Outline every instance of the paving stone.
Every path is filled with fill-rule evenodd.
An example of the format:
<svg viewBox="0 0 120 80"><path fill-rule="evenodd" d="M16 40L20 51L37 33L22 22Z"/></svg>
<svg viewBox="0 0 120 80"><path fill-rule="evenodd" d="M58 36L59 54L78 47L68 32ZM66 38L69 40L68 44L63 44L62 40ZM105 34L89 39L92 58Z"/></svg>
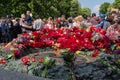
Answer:
<svg viewBox="0 0 120 80"><path fill-rule="evenodd" d="M0 80L49 80L51 79L46 79L34 76L29 76L31 75L24 74L17 72L7 71L0 68Z"/></svg>

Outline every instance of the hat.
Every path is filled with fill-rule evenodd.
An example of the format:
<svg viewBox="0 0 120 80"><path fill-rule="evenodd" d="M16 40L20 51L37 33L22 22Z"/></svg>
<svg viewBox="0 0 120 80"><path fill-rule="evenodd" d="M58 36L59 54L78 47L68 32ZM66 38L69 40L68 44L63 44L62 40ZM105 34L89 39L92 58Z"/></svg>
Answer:
<svg viewBox="0 0 120 80"><path fill-rule="evenodd" d="M100 14L101 19L102 18L105 18L106 16L106 14Z"/></svg>

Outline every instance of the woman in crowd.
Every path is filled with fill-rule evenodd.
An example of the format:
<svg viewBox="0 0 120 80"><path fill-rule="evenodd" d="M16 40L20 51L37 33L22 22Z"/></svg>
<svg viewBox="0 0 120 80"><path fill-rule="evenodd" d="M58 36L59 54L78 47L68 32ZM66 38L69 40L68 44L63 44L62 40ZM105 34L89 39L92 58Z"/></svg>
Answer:
<svg viewBox="0 0 120 80"><path fill-rule="evenodd" d="M79 27L80 25L80 23L77 16L75 19L74 17L73 27Z"/></svg>
<svg viewBox="0 0 120 80"><path fill-rule="evenodd" d="M106 35L107 35L107 38L108 36L111 40L115 40L119 39L120 35L120 18L117 18L117 20L115 20L115 23L109 27L108 27Z"/></svg>
<svg viewBox="0 0 120 80"><path fill-rule="evenodd" d="M107 28L113 24L113 18L109 16L109 18L108 16L105 22L104 21L103 29L107 30Z"/></svg>
<svg viewBox="0 0 120 80"><path fill-rule="evenodd" d="M76 17L74 22L73 25L75 27L80 27L86 29L87 28L87 24L85 22L83 17L81 16L77 16L79 17Z"/></svg>
<svg viewBox="0 0 120 80"><path fill-rule="evenodd" d="M47 28L52 29L53 27L53 21L52 17L49 17L47 21L47 24L45 24L45 28Z"/></svg>

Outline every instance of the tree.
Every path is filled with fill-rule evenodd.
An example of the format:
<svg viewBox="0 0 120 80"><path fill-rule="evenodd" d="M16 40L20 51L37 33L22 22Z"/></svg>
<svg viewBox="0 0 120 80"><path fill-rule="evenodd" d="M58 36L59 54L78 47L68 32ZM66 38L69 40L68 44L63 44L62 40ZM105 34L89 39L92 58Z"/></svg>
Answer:
<svg viewBox="0 0 120 80"><path fill-rule="evenodd" d="M1 0L0 5L0 17L4 17L2 16L7 17L5 16L11 13L11 6L10 8L11 4L11 0ZM6 4L7 4L7 5L6 6Z"/></svg>
<svg viewBox="0 0 120 80"><path fill-rule="evenodd" d="M57 17L60 13L59 12L57 8L56 9L58 2L57 0L49 0L51 1L45 0L32 0L30 4L29 5L30 8L34 16L35 15L40 15L41 18L47 18L51 16Z"/></svg>
<svg viewBox="0 0 120 80"><path fill-rule="evenodd" d="M27 5L32 1L30 0L11 0L11 8L12 6L11 12L15 15L13 16L17 16L17 17L21 15L21 14L27 12L25 11L30 10L29 6Z"/></svg>
<svg viewBox="0 0 120 80"><path fill-rule="evenodd" d="M114 8L115 8L120 10L120 0L115 0L112 5L113 7Z"/></svg>
<svg viewBox="0 0 120 80"><path fill-rule="evenodd" d="M84 18L85 16L85 18L90 16L91 14L91 10L88 8L82 8L81 11L80 15L81 14Z"/></svg>
<svg viewBox="0 0 120 80"><path fill-rule="evenodd" d="M79 4L78 0L72 0L71 2L70 15L70 16L75 17L79 15L79 8L81 8L80 4Z"/></svg>
<svg viewBox="0 0 120 80"><path fill-rule="evenodd" d="M57 9L60 13L60 17L62 15L66 15L64 16L68 17L70 16L71 2L72 0L62 0L58 1Z"/></svg>
<svg viewBox="0 0 120 80"><path fill-rule="evenodd" d="M106 2L104 2L100 7L100 12L104 14L106 14L110 5L110 3Z"/></svg>
<svg viewBox="0 0 120 80"><path fill-rule="evenodd" d="M75 16L74 17L78 15L79 14L80 6L78 2L78 0L1 0L0 7L0 17L3 16L5 16L12 13L15 17L19 17L20 15L20 14L24 13L28 10L32 10L31 11L33 15L33 16L38 15L42 18L48 18L50 16L54 17L58 17L62 15L66 15L67 17L71 16Z"/></svg>

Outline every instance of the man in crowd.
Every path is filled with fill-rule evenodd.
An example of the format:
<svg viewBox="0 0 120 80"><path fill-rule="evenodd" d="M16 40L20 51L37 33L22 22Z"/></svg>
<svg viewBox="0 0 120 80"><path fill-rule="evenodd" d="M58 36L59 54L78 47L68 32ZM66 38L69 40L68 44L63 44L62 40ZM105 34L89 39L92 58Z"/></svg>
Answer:
<svg viewBox="0 0 120 80"><path fill-rule="evenodd" d="M12 41L14 33L13 32L13 27L14 29L13 24L13 20L12 22L13 18L13 14L12 16L11 14L7 16L6 26L7 24L6 28L7 38L7 42L8 42Z"/></svg>
<svg viewBox="0 0 120 80"><path fill-rule="evenodd" d="M34 18L36 19L33 24L33 29L37 30L41 30L43 27L44 26L43 22L38 15Z"/></svg>
<svg viewBox="0 0 120 80"><path fill-rule="evenodd" d="M98 18L97 18L95 13L93 13L92 16L89 21L92 25L97 25L98 23Z"/></svg>
<svg viewBox="0 0 120 80"><path fill-rule="evenodd" d="M6 26L5 21L5 17L2 17L1 20L1 32L0 30L1 34L1 42L7 43L6 42Z"/></svg>
<svg viewBox="0 0 120 80"><path fill-rule="evenodd" d="M2 37L1 32L1 18L0 21L0 44L1 42L1 35Z"/></svg>
<svg viewBox="0 0 120 80"><path fill-rule="evenodd" d="M31 12L29 11L26 12L26 16L25 20L27 21L27 25L30 26L32 25L32 19Z"/></svg>
<svg viewBox="0 0 120 80"><path fill-rule="evenodd" d="M66 21L65 15L62 15L61 18L60 27L64 27L68 26L67 22Z"/></svg>
<svg viewBox="0 0 120 80"><path fill-rule="evenodd" d="M20 25L22 27L22 31L23 33L30 32L32 29L32 24L31 26L27 24L29 23L25 20L26 18L25 14L21 14Z"/></svg>
<svg viewBox="0 0 120 80"><path fill-rule="evenodd" d="M113 20L117 18L117 14L116 11L112 11L110 14L110 17L114 18L113 19Z"/></svg>

